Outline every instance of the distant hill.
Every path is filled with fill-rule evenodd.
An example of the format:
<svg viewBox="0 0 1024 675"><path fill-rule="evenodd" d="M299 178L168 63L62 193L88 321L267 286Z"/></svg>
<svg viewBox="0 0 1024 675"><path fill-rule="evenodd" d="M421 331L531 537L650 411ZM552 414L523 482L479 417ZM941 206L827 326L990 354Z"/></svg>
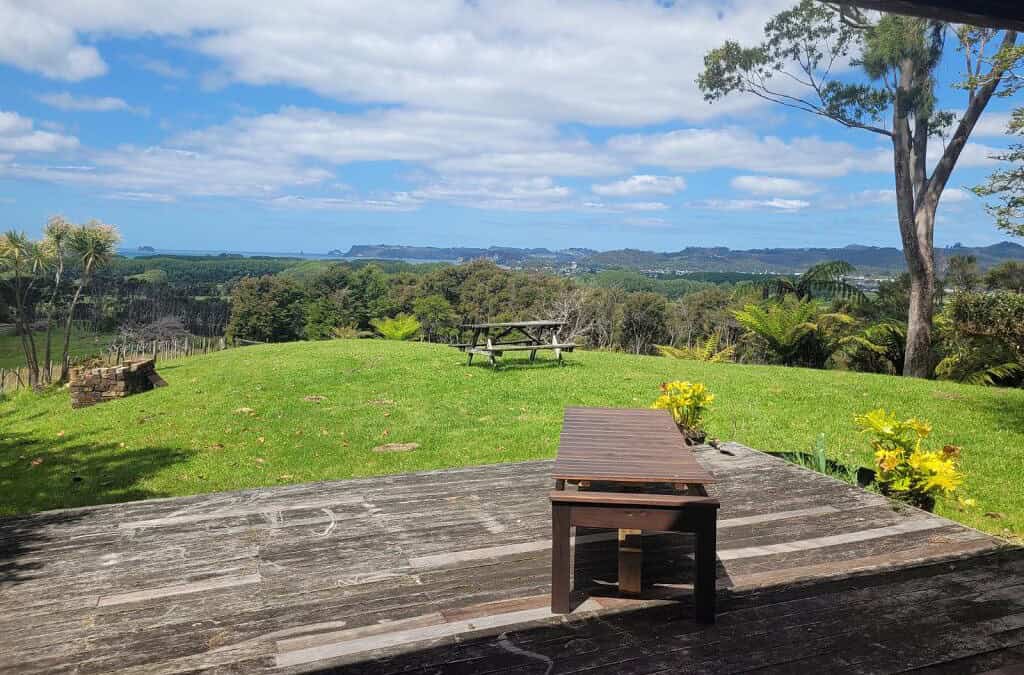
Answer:
<svg viewBox="0 0 1024 675"><path fill-rule="evenodd" d="M840 248L775 248L735 250L724 247L688 247L675 252L657 252L632 249L624 249L601 252L583 248L577 248L553 251L545 248L490 247L486 248L383 245L353 245L344 256L348 258L360 258L453 261L488 258L505 265L540 266L576 263L579 268L595 270L619 267L655 271L703 271L759 273L793 273L825 260L845 260L865 273L885 274L902 272L905 268L902 251L896 248L853 245ZM1024 260L1024 246L1008 241L984 247L968 247L959 245L936 249L936 262L941 268L948 257L956 255L975 255L982 270L1008 260Z"/></svg>

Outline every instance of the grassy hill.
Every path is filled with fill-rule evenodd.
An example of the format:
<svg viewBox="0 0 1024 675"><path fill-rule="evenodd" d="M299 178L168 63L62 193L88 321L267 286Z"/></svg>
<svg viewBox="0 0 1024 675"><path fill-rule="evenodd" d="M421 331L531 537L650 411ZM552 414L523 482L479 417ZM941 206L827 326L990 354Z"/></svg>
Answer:
<svg viewBox="0 0 1024 675"><path fill-rule="evenodd" d="M870 447L853 426L853 415L880 406L933 421L936 442L964 446L965 495L978 499L978 507L961 513L954 504L940 504L939 513L995 533L1024 532L1024 392L845 372L690 362L613 353L579 352L569 355L566 367L506 359L508 366L496 372L485 366L466 367L463 356L450 348L431 344L341 340L248 347L166 364L159 369L170 387L88 409L71 411L66 391L37 395L25 392L0 404L0 514L249 487L553 457L565 405L648 406L664 379L703 380L717 396L709 427L712 435L771 451L809 450L819 432L825 434L830 455L847 463L871 464ZM377 452L372 449L387 443L419 443L413 452Z"/></svg>

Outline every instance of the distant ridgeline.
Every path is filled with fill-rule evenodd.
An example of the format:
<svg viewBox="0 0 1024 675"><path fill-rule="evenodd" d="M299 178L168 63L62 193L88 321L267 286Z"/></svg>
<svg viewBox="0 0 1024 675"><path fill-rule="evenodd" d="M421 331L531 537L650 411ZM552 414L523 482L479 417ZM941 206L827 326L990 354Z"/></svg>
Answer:
<svg viewBox="0 0 1024 675"><path fill-rule="evenodd" d="M399 245L354 245L344 256L348 258L452 261L488 258L500 264L533 266L576 264L580 267L597 269L623 267L643 270L744 272L753 273L764 272L787 273L802 271L819 262L830 260L844 260L857 267L859 272L896 273L906 269L902 251L896 248L852 245L840 248L782 248L735 250L723 247L690 247L674 252L656 252L628 249L601 252L582 248L553 251L545 248L492 247L488 248L407 246ZM1024 260L1024 247L1010 241L983 247L956 246L936 249L936 262L941 266L948 257L959 255L974 255L983 270L1008 260Z"/></svg>

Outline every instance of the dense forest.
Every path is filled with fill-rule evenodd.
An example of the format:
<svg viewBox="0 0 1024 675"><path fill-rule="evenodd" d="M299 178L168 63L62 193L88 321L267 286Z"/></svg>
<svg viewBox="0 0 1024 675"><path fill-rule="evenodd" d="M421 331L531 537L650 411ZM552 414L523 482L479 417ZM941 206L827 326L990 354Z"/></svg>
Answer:
<svg viewBox="0 0 1024 675"><path fill-rule="evenodd" d="M92 269L84 285L82 266L72 256L59 280L51 273L22 272L21 281L33 280L28 292L9 263L0 283L0 322L16 322L19 333L46 331L47 319L56 309L89 333L109 335L114 343L184 336L226 336L231 341L272 342L366 336L454 343L461 339L460 324L484 321L554 318L567 322L561 337L589 348L669 357L854 370L893 374L901 372L910 286L905 275L883 282L868 294L846 282L857 270L843 260L820 263L790 277L733 273L645 274L629 269L611 269L568 277L535 270L512 270L485 258L459 264L362 260L345 262L227 255L125 257L110 255ZM938 339L932 357L934 376L986 384L1017 386L1024 380L1024 264L1011 260L984 270L973 256L953 256L948 262L945 283L935 297Z"/></svg>

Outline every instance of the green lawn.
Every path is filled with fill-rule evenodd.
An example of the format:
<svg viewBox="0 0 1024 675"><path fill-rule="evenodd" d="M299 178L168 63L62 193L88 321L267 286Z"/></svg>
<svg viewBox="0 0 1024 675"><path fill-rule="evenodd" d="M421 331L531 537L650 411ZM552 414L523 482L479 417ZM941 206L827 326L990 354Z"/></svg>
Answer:
<svg viewBox="0 0 1024 675"><path fill-rule="evenodd" d="M24 368L26 363L20 336L14 334L13 326L8 329L0 330L0 368ZM95 355L103 351L113 338L109 335L98 335L77 330L72 331L71 350L72 357L81 357ZM63 340L64 332L62 328L54 330L53 339L53 359L58 362L63 348ZM42 360L45 350L45 332L36 332L34 336L40 360Z"/></svg>
<svg viewBox="0 0 1024 675"><path fill-rule="evenodd" d="M954 504L939 504L941 514L995 533L1024 535L1024 391L980 387L842 372L704 363L596 352L570 353L566 367L506 359L507 368L496 372L485 366L465 367L463 355L445 346L372 340L341 340L248 347L170 363L159 369L170 387L93 408L71 411L65 390L42 395L25 392L0 404L0 514L145 498L476 464L553 457L564 405L647 406L656 395L659 382L668 379L704 380L717 396L709 427L712 435L771 451L809 450L819 432L825 432L830 455L844 462L870 463L870 447L853 426L853 414L881 405L933 421L936 441L964 446L965 496L977 498L978 507L961 513ZM373 453L375 445L419 442L417 451L402 453Z"/></svg>

